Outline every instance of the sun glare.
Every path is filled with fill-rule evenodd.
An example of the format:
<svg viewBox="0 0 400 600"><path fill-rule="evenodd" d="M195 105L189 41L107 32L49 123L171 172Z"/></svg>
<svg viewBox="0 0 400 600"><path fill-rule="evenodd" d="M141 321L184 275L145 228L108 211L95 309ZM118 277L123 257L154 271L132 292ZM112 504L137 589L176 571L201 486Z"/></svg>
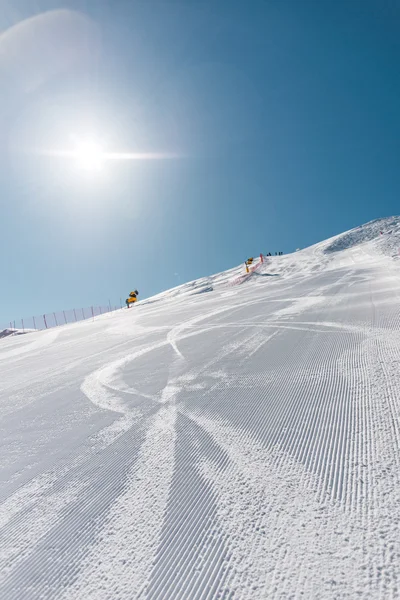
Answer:
<svg viewBox="0 0 400 600"><path fill-rule="evenodd" d="M74 153L74 158L76 158L77 163L80 168L91 171L97 171L101 169L104 163L105 155L101 145L93 141L80 141L76 146Z"/></svg>
<svg viewBox="0 0 400 600"><path fill-rule="evenodd" d="M97 179L97 175L101 175L101 180L106 173L105 167L112 163L118 162L160 160L172 159L181 156L175 153L157 152L150 152L110 151L103 142L103 140L95 137L80 137L70 133L68 148L40 149L34 151L38 153L47 156L60 159L67 159L72 167L71 176L78 170L85 172L89 175L88 180Z"/></svg>

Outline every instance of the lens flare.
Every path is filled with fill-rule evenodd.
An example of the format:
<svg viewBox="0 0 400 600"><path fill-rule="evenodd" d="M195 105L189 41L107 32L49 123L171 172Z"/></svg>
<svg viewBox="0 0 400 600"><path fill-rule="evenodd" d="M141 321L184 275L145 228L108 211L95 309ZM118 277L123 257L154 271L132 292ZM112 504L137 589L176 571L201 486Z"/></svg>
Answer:
<svg viewBox="0 0 400 600"><path fill-rule="evenodd" d="M74 159L76 159L77 164L80 168L91 171L98 171L102 168L105 158L105 154L101 145L96 142L87 140L89 141L81 141L77 144L73 154Z"/></svg>

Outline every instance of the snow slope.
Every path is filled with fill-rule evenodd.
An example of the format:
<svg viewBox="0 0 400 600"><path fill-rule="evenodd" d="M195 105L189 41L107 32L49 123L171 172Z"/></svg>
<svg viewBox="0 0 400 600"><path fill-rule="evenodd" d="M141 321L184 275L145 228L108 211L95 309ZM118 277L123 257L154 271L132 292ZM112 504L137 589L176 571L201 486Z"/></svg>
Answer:
<svg viewBox="0 0 400 600"><path fill-rule="evenodd" d="M399 597L400 509L400 316L400 218L378 220L291 255L270 258L255 274L233 286L244 267L186 284L121 311L81 323L3 340L0 347L0 407L1 449L0 482L0 599L126 599L391 598Z"/></svg>

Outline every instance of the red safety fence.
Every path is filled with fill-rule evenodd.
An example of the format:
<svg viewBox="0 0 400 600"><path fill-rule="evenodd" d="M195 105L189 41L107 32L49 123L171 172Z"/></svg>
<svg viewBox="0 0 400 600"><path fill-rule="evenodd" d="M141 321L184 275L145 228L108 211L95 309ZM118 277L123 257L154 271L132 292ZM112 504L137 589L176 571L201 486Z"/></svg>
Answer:
<svg viewBox="0 0 400 600"><path fill-rule="evenodd" d="M101 315L113 312L120 309L122 307L107 305L109 306L94 306L83 308L58 311L37 316L26 317L9 322L3 330L10 330L10 335L14 334L25 333L34 330L43 330L68 324L95 318Z"/></svg>
<svg viewBox="0 0 400 600"><path fill-rule="evenodd" d="M259 262L258 262L250 267L248 265L245 273L237 277L230 282L231 286L240 284L247 280L247 279L251 277L252 273L260 268L260 267L263 263L265 258L263 254L261 252Z"/></svg>

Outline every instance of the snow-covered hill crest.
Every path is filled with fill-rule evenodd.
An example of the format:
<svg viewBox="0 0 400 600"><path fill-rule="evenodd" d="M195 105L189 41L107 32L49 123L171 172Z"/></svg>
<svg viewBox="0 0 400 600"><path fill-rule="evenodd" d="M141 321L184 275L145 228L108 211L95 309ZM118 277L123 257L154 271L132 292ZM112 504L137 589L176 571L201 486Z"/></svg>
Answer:
<svg viewBox="0 0 400 600"><path fill-rule="evenodd" d="M371 260L377 260L386 258L396 260L400 258L399 252L400 246L400 217L395 216L375 220L294 253L282 256L265 257L265 265L250 277L243 280L246 284L260 282L262 278L271 275L283 278L299 275L304 276L312 275L317 272L336 267L338 263L346 262L350 264L364 255ZM217 290L222 287L228 287L236 282L239 276L245 273L245 268L243 264L224 272L192 281L142 301L141 305L181 297L188 297L195 294ZM258 254L254 260L259 261Z"/></svg>
<svg viewBox="0 0 400 600"><path fill-rule="evenodd" d="M348 249L367 242L373 241L378 242L377 247L384 249L391 249L391 242L399 244L400 224L400 217L385 218L377 219L366 224L353 229L334 238L330 244L324 248L324 252L329 253ZM392 235L394 238L387 238Z"/></svg>

